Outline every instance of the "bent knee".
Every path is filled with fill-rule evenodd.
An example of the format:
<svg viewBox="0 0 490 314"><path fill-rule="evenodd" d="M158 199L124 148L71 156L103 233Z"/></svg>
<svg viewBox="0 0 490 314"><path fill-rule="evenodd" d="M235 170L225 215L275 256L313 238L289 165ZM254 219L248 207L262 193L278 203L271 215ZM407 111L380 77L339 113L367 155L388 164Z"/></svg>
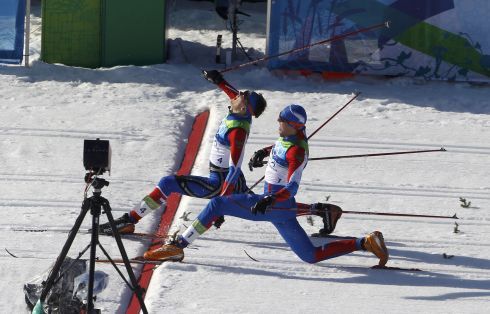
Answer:
<svg viewBox="0 0 490 314"><path fill-rule="evenodd" d="M223 205L224 198L220 196L219 197L215 197L210 200L209 205L210 210L215 211L221 208Z"/></svg>
<svg viewBox="0 0 490 314"><path fill-rule="evenodd" d="M293 248L293 252L304 262L311 264L317 263L318 261L318 260L313 252L309 252L301 250L294 250Z"/></svg>
<svg viewBox="0 0 490 314"><path fill-rule="evenodd" d="M298 255L299 258L303 261L310 264L314 264L318 262L316 258L314 256L306 255Z"/></svg>
<svg viewBox="0 0 490 314"><path fill-rule="evenodd" d="M166 191L168 191L169 187L172 183L176 181L176 176L172 176L166 176L161 178L158 184L158 186L163 193L167 194Z"/></svg>

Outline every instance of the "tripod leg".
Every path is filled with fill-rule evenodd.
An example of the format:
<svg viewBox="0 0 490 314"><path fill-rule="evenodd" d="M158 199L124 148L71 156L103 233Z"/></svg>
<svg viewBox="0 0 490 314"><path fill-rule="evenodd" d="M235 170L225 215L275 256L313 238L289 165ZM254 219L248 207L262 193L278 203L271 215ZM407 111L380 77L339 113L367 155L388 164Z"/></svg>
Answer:
<svg viewBox="0 0 490 314"><path fill-rule="evenodd" d="M135 293L139 301L143 313L147 314L148 312L144 303L143 294L143 290L138 283L131 266L126 252L122 242L121 237L116 227L108 200L104 199L105 200L102 205L109 222L118 247L126 269L132 285L134 288Z"/></svg>
<svg viewBox="0 0 490 314"><path fill-rule="evenodd" d="M92 225L91 236L90 258L89 261L89 273L87 297L87 313L91 314L95 312L94 309L94 301L93 297L94 277L95 271L96 251L98 242L99 222L101 210L101 205L97 199L91 202Z"/></svg>
<svg viewBox="0 0 490 314"><path fill-rule="evenodd" d="M71 230L59 256L58 257L50 273L43 289L38 303L42 304L45 300L56 279L56 277L66 257L83 221L89 208L90 208L90 202L88 198L82 203L81 212L77 218L75 223Z"/></svg>

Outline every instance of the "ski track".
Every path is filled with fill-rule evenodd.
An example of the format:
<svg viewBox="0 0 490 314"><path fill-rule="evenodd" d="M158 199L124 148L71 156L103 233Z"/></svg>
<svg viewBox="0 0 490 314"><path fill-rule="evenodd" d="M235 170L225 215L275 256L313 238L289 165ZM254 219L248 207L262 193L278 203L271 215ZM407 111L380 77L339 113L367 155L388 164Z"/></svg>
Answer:
<svg viewBox="0 0 490 314"><path fill-rule="evenodd" d="M490 242L474 241L470 241L467 239L463 239L459 240L454 238L447 242L439 243L435 243L430 240L424 240L419 238L399 237L391 237L385 241L389 247L397 247L401 243L405 244L410 243L416 245L413 247L422 248L450 248L456 245L472 245L484 247L490 247ZM34 235L54 233L69 233L73 226L66 226L62 225L58 226L44 226L37 228L27 224L18 224L14 225L10 224L8 225L0 225L0 230L7 232L18 233L18 232L29 233ZM247 238L237 239L220 234L219 237L219 241L233 242L241 242L245 246L263 245L264 243L247 242ZM324 240L325 242L338 240L338 238L311 238L320 242ZM82 234L90 235L88 228L82 228L78 231ZM218 241L213 238L204 238L213 241ZM334 233L332 234L341 237L343 235L338 235Z"/></svg>
<svg viewBox="0 0 490 314"><path fill-rule="evenodd" d="M463 195L468 198L482 200L490 200L490 189L475 189L442 187L438 188L409 188L397 187L367 186L346 185L330 184L325 184L303 180L301 185L310 191L324 192L327 194L333 192L337 192L351 194L375 194L400 196L419 197L446 198L458 198Z"/></svg>
<svg viewBox="0 0 490 314"><path fill-rule="evenodd" d="M8 225L0 225L0 230L6 231L17 232L37 233L56 232L64 232L68 233L74 225L67 226L65 225L53 226L48 226L44 225L41 227L33 227L32 224L28 225L29 224L10 224ZM80 232L88 232L89 229L82 229L81 227Z"/></svg>
<svg viewBox="0 0 490 314"><path fill-rule="evenodd" d="M43 208L51 209L56 208L63 208L67 210L79 210L82 204L83 198L79 198L81 199L76 201L53 199L18 199L9 198L5 199L0 199L0 207L6 207L11 210L15 210L17 208L34 208L36 209ZM122 202L118 203L111 202L111 206L112 212L118 212L127 210L127 204Z"/></svg>
<svg viewBox="0 0 490 314"><path fill-rule="evenodd" d="M459 238L451 238L450 241L437 243L431 240L425 240L420 238L402 237L395 237L389 236L386 241L388 247L397 247L402 246L408 243L414 244L414 247L423 248L453 248L457 245L473 245L481 247L490 247L490 241L472 241L465 238L457 239ZM248 242L248 238L238 239L233 238L233 234L227 237L220 234L219 241L232 242L237 242L242 243L244 247L247 246L252 246L258 245L259 247L264 245L264 243ZM339 240L339 238L317 238L309 237L316 242L327 242L332 241ZM341 237L344 235L338 235L335 230L332 235ZM217 241L219 240L211 239L213 241ZM426 225L429 222L425 221ZM208 237L207 240L210 240Z"/></svg>
<svg viewBox="0 0 490 314"><path fill-rule="evenodd" d="M359 257L365 257L361 260L364 264L344 262L340 264L327 261L314 265L304 264L298 265L303 262L296 260L281 260L257 257L252 254L259 262L253 261L243 253L242 257L238 256L234 257L221 255L217 254L211 255L202 254L189 256L180 265L195 265L219 269L227 269L227 271L244 272L249 272L252 274L257 274L257 272L268 272L276 274L280 276L287 276L311 278L317 278L324 281L330 272L350 272L351 268L364 272L375 273L381 270L370 269L376 262L373 257L365 253L353 253L352 256ZM454 274L461 271L461 267L457 265L416 262L410 261L405 258L401 258L390 265L396 267L419 268L423 270L422 272L411 272L395 271L399 274L403 273L411 276L422 277L437 275L441 275ZM465 269L464 274L472 273L484 277L490 278L487 270ZM370 262L365 262L367 258Z"/></svg>
<svg viewBox="0 0 490 314"><path fill-rule="evenodd" d="M80 186L84 186L85 184L82 174L78 177L70 175L56 174L50 173L28 174L4 173L0 173L0 181L17 182L50 182L69 183L73 183L80 184ZM148 180L129 178L118 177L113 177L109 179L110 182L125 183L135 183L154 184L154 182Z"/></svg>
<svg viewBox="0 0 490 314"><path fill-rule="evenodd" d="M98 138L102 136L107 140L134 141L147 141L147 137L142 135L127 133L129 132L111 132L97 131L97 132L82 130L51 129L22 128L12 128L0 127L0 136L16 136L39 137L58 137L75 139Z"/></svg>
<svg viewBox="0 0 490 314"><path fill-rule="evenodd" d="M211 255L204 254L194 255L187 258L181 263L172 264L166 263L171 268L177 267L198 266L209 268L213 268L218 271L224 269L228 271L243 272L255 275L259 272L274 274L284 277L291 277L316 278L320 280L325 280L329 273L335 273L342 272L349 273L353 271L369 273L377 273L381 270L375 270L370 268L375 262L371 256L363 253L353 254L357 257L364 257L370 260L364 264L346 262L339 264L326 261L315 265L304 264L298 265L301 261L291 260L281 260L266 258L258 258L258 262L252 260L244 254L233 257L215 254ZM422 269L422 272L392 271L398 274L405 274L416 277L422 277L454 274L461 270L460 265L412 262L406 258L396 258L396 263L391 263L394 267L417 268ZM57 257L56 252L50 252L16 249L11 253L18 257L12 257L5 250L0 257L3 259L33 259L52 260ZM480 280L485 277L490 278L487 270L465 269L464 274L477 274Z"/></svg>
<svg viewBox="0 0 490 314"><path fill-rule="evenodd" d="M14 207L31 207L35 208L42 207L74 207L72 206L80 207L82 200L78 201L60 200L50 199L52 200L44 199L15 199L10 198L6 199L0 199L0 206L4 207L8 207L14 209Z"/></svg>
<svg viewBox="0 0 490 314"><path fill-rule="evenodd" d="M333 138L325 139L320 137L312 139L309 142L310 147L323 147L328 148L332 147L345 148L357 148L378 150L385 149L400 149L405 148L409 149L420 148L431 148L435 149L443 147L448 151L444 153L453 153L476 154L490 155L490 146L464 145L437 143L396 142L386 141L377 141L357 139L337 139ZM270 145L275 142L276 138L268 136L262 136L252 135L248 142L250 144L262 145L265 146Z"/></svg>

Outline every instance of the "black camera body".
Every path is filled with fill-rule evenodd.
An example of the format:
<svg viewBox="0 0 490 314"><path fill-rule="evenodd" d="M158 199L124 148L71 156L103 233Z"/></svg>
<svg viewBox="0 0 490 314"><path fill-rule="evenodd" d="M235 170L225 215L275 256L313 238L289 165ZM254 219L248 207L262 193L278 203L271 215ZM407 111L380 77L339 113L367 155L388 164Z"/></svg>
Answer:
<svg viewBox="0 0 490 314"><path fill-rule="evenodd" d="M94 140L84 140L83 163L86 170L98 174L102 174L106 171L110 172L111 168L111 156L112 154L110 144L108 140L103 140L98 139Z"/></svg>

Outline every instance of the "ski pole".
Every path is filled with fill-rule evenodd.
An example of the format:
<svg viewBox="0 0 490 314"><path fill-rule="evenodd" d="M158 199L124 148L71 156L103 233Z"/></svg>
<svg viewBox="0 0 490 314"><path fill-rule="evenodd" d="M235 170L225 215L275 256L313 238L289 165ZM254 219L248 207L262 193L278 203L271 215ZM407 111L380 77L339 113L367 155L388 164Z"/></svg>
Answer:
<svg viewBox="0 0 490 314"><path fill-rule="evenodd" d="M307 141L321 129L329 122L338 114L344 109L354 100L362 93L358 91L354 95L350 100L335 113L325 122L320 126L311 134L307 137ZM266 176L263 176L248 189L247 193L249 192L261 182L265 177Z"/></svg>
<svg viewBox="0 0 490 314"><path fill-rule="evenodd" d="M380 212L373 212L353 211L342 211L342 213L352 214L369 215L375 215L396 216L408 217L427 218L431 218L450 219L459 219L455 213L453 216L429 215L411 214L392 213Z"/></svg>
<svg viewBox="0 0 490 314"><path fill-rule="evenodd" d="M350 158L370 157L381 156L391 155L412 154L418 153L437 152L444 152L447 150L446 149L442 147L439 149L426 150L404 151L397 152L381 153L366 154L352 155L337 156L327 157L321 157L309 158L308 161L323 160L339 159Z"/></svg>
<svg viewBox="0 0 490 314"><path fill-rule="evenodd" d="M220 73L223 73L235 70L251 65L255 64L262 61L266 61L275 58L296 52L305 50L315 46L323 44L340 40L350 36L369 31L383 27L389 27L390 22L389 21L377 24L354 31L334 36L330 38L311 44L301 47L289 50L275 55L262 57L253 61L248 62L232 67L221 70Z"/></svg>
<svg viewBox="0 0 490 314"><path fill-rule="evenodd" d="M376 212L354 211L342 210L342 214L351 214L370 215L374 215L397 216L408 217L427 218L431 218L452 219L459 219L455 213L453 216L430 215L412 214L393 213L381 212ZM321 213L325 212L325 209L313 209L307 210L304 208L298 208L276 207L269 207L268 210L279 210L298 211L302 212L303 215L307 215L309 211L309 213Z"/></svg>
<svg viewBox="0 0 490 314"><path fill-rule="evenodd" d="M362 93L358 91L356 92L355 92L353 97L342 107L333 115L319 127L312 133L307 137L308 140L314 135L321 129L329 122L338 114L345 108L361 94Z"/></svg>

